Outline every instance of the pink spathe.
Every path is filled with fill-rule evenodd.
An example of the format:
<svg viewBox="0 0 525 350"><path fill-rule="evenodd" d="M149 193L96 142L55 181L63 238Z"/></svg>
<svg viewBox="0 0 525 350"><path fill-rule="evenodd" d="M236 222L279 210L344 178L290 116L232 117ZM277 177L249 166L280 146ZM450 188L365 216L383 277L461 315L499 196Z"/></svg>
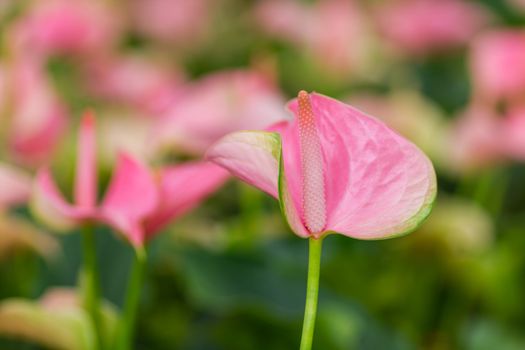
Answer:
<svg viewBox="0 0 525 350"><path fill-rule="evenodd" d="M222 166L245 181L279 198L282 209L293 231L301 237L319 237L328 233L338 233L361 239L380 239L404 234L414 230L428 214L436 193L436 179L432 163L417 147L388 128L382 122L338 101L316 93L309 94L309 100L302 91L298 99L289 102L289 109L297 116L293 122L282 122L271 127L271 132L241 132L228 135L210 148L207 155L210 160ZM320 144L315 145L315 134L301 134L301 120L306 118L310 107L314 126ZM319 184L318 169L322 169L324 184ZM303 154L315 151L319 147L321 156ZM319 212L324 207L325 225ZM315 210L306 209L311 205Z"/></svg>
<svg viewBox="0 0 525 350"><path fill-rule="evenodd" d="M55 183L48 167L40 169L37 175L33 191L32 208L36 216L53 228L64 231L80 225L97 222L107 224L123 235L134 247L141 247L147 239L151 238L172 220L187 212L224 183L228 176L227 172L213 164L202 162L174 166L160 169L158 175L143 164L125 153L120 154L109 186L100 204L97 203L97 194L95 120L91 113L87 112L81 122L77 154L77 163L73 204L67 203Z"/></svg>

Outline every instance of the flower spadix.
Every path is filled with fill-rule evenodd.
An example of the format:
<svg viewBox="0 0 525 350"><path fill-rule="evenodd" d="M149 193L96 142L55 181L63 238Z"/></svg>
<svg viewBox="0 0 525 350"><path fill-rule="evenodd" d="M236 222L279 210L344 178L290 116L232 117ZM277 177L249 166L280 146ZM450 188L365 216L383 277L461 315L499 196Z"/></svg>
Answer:
<svg viewBox="0 0 525 350"><path fill-rule="evenodd" d="M249 131L239 132L227 135L209 149L207 155L208 159L222 166L241 179L279 199L282 210L292 230L299 236L319 238L329 233L337 233L360 239L381 239L405 234L415 229L429 213L436 194L436 176L431 162L416 146L393 131L380 121L350 106L320 94L301 91L297 97L288 104L288 108L295 116L295 120L278 123L265 132Z"/></svg>

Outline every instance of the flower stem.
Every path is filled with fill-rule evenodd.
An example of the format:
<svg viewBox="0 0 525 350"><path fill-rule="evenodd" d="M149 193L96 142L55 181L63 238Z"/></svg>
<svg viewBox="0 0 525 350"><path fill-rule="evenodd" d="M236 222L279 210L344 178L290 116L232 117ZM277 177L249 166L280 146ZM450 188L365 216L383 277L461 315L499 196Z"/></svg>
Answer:
<svg viewBox="0 0 525 350"><path fill-rule="evenodd" d="M116 345L115 350L130 350L133 338L133 331L140 299L140 294L143 282L144 274L147 260L145 251L136 251L134 258L134 262L132 268L131 275L128 284L126 297L122 316L117 331Z"/></svg>
<svg viewBox="0 0 525 350"><path fill-rule="evenodd" d="M317 310L319 287L320 266L322 249L322 238L320 239L310 238L309 243L309 257L308 270L307 291L302 335L301 340L300 350L310 350L312 346Z"/></svg>
<svg viewBox="0 0 525 350"><path fill-rule="evenodd" d="M95 233L92 225L87 225L82 228L83 254L84 263L83 270L84 301L84 305L92 321L95 332L95 339L96 349L103 350L101 335L101 331L100 296L99 276L97 267L96 248Z"/></svg>

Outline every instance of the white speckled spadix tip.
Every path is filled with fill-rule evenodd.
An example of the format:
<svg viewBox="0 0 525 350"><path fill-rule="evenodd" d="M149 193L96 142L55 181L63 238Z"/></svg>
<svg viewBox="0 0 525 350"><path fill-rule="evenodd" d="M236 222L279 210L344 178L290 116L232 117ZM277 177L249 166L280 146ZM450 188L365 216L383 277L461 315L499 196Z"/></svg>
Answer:
<svg viewBox="0 0 525 350"><path fill-rule="evenodd" d="M314 236L324 230L326 223L326 211L325 188L323 166L323 157L318 134L309 95L306 91L300 91L298 95L298 120L301 158L302 172L303 177L302 190L303 193L302 200L304 223L306 227Z"/></svg>

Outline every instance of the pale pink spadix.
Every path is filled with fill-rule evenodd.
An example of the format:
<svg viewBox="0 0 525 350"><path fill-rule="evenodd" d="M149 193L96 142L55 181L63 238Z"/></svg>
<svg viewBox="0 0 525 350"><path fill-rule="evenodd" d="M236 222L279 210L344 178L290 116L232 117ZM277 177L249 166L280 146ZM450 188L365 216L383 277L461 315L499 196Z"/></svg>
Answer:
<svg viewBox="0 0 525 350"><path fill-rule="evenodd" d="M303 195L302 198L302 205L304 213L305 225L312 234L321 233L326 223L326 214L325 195L322 154L319 138L315 124L315 120L310 102L310 98L305 90L298 93L298 119L301 159L303 179L302 184Z"/></svg>
<svg viewBox="0 0 525 350"><path fill-rule="evenodd" d="M248 131L232 133L224 137L210 148L207 153L208 159L225 168L237 177L279 199L282 211L293 232L302 237L320 238L327 234L337 233L360 239L382 239L406 234L414 230L429 215L437 190L434 169L429 159L416 146L387 127L383 122L341 102L319 94L300 92L298 98L291 101L287 106L295 116L295 120L282 122L274 125L267 131Z"/></svg>

